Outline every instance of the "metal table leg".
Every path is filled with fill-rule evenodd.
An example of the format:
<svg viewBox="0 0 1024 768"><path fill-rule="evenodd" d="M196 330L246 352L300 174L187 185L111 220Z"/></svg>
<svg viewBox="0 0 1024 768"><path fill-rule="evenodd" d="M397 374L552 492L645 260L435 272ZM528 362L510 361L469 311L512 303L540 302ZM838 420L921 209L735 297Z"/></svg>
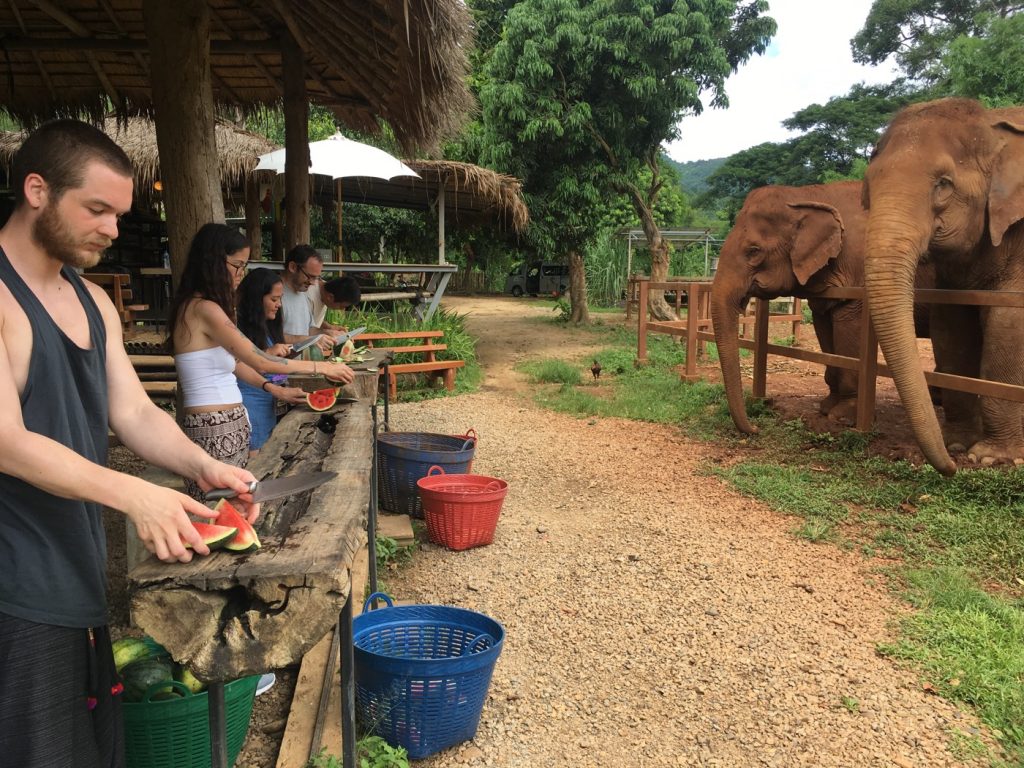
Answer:
<svg viewBox="0 0 1024 768"><path fill-rule="evenodd" d="M349 595L339 616L338 631L340 636L341 700L341 719L343 768L356 768L356 735L353 626L353 602L352 587L350 578Z"/></svg>
<svg viewBox="0 0 1024 768"><path fill-rule="evenodd" d="M211 750L211 768L229 768L228 755L224 683L211 683L208 688L208 716Z"/></svg>
<svg viewBox="0 0 1024 768"><path fill-rule="evenodd" d="M377 593L377 554L376 543L378 500L378 449L377 444L378 422L377 406L374 402L371 407L372 419L372 441L370 483L370 500L367 525L368 575L370 594ZM362 596L358 596L361 601Z"/></svg>

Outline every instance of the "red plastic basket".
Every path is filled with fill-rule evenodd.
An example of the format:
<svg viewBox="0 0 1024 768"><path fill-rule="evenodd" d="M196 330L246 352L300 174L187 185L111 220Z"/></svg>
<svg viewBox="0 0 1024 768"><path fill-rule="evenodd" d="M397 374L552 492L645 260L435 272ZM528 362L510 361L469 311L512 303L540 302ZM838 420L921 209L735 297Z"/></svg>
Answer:
<svg viewBox="0 0 1024 768"><path fill-rule="evenodd" d="M492 543L501 508L508 490L508 483L499 479L480 475L464 474L445 474L444 469L438 466L432 466L425 477L419 479L417 483L427 528L429 540L453 550L463 550Z"/></svg>

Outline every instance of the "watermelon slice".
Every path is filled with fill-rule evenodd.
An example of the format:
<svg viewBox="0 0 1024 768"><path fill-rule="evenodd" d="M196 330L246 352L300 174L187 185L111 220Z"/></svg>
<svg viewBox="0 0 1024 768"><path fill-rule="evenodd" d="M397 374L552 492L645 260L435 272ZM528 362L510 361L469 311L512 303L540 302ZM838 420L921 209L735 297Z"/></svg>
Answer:
<svg viewBox="0 0 1024 768"><path fill-rule="evenodd" d="M337 400L338 388L329 388L307 393L307 402L310 408L315 411L324 411L334 406Z"/></svg>
<svg viewBox="0 0 1024 768"><path fill-rule="evenodd" d="M204 542L211 551L225 546L238 532L238 528L219 525L192 521L192 525L200 534ZM187 549L191 548L191 544L183 541Z"/></svg>
<svg viewBox="0 0 1024 768"><path fill-rule="evenodd" d="M224 545L225 549L238 553L244 553L254 551L260 548L261 544L254 528L226 499L221 499L214 509L219 513L217 520L219 525L236 528L238 533Z"/></svg>

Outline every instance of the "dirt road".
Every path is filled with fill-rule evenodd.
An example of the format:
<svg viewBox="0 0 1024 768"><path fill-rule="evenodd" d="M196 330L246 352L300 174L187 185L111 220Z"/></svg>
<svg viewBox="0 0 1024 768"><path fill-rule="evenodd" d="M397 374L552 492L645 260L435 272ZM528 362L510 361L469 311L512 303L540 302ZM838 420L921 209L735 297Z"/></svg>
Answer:
<svg viewBox="0 0 1024 768"><path fill-rule="evenodd" d="M512 768L655 766L961 766L953 751L960 734L977 734L977 720L925 691L917 677L875 654L876 643L890 639L889 624L904 608L887 593L874 561L794 537L795 522L698 473L715 452L668 427L610 419L578 419L541 410L530 401L531 387L513 366L524 357L578 357L582 369L599 336L542 322L552 311L525 300L453 298L445 303L468 316L486 374L482 391L473 395L392 406L391 427L396 430L462 433L471 426L481 435L473 472L505 479L511 485L493 545L459 553L426 544L407 568L385 575L388 589L401 599L477 609L503 622L508 634L475 740L418 763L426 768L489 766Z"/></svg>

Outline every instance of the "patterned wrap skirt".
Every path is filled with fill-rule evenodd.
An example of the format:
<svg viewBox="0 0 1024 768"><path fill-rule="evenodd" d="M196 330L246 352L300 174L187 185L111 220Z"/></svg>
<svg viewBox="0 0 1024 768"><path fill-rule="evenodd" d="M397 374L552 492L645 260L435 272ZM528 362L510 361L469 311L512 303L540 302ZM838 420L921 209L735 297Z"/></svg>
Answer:
<svg viewBox="0 0 1024 768"><path fill-rule="evenodd" d="M215 459L234 466L245 467L248 461L251 430L246 410L241 404L226 410L201 413L185 414L182 423L182 429L187 436ZM197 500L204 501L204 492L194 480L185 477L185 492Z"/></svg>

